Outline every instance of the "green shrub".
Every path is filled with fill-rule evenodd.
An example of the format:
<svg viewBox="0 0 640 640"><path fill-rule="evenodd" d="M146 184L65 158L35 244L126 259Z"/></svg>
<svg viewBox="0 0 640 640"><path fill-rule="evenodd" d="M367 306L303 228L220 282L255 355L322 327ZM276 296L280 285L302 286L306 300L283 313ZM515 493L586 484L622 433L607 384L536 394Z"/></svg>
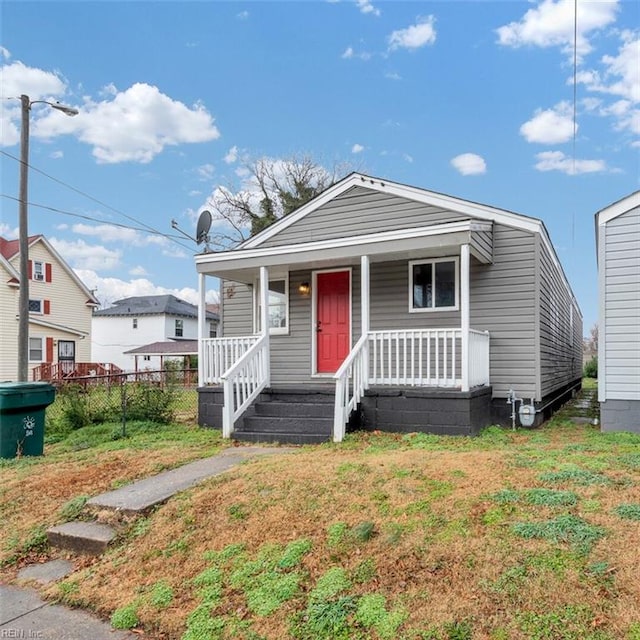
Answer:
<svg viewBox="0 0 640 640"><path fill-rule="evenodd" d="M126 414L127 420L149 420L156 423L167 424L171 422L174 416L173 405L176 393L174 387L160 387L156 385L145 383L132 385L127 385L127 395Z"/></svg>
<svg viewBox="0 0 640 640"><path fill-rule="evenodd" d="M113 628L124 630L133 628L138 624L137 607L135 603L130 604L119 608L114 611L111 617L110 621Z"/></svg>
<svg viewBox="0 0 640 640"><path fill-rule="evenodd" d="M596 379L598 378L598 360L596 355L592 359L587 362L584 366L583 373L584 377Z"/></svg>
<svg viewBox="0 0 640 640"><path fill-rule="evenodd" d="M167 607L172 601L174 597L173 589L165 581L160 581L154 584L151 594L151 604L157 608L160 609Z"/></svg>
<svg viewBox="0 0 640 640"><path fill-rule="evenodd" d="M93 414L90 404L90 395L78 385L68 385L59 391L61 404L62 418L67 427L72 430L76 430L90 425L93 421Z"/></svg>

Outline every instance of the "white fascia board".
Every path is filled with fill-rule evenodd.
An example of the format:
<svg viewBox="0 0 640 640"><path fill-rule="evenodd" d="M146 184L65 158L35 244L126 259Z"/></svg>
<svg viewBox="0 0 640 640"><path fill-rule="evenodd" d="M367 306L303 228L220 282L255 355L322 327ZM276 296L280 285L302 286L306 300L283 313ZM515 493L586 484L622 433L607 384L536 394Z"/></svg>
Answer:
<svg viewBox="0 0 640 640"><path fill-rule="evenodd" d="M236 266L241 262L247 262L252 260L264 260L266 264L277 263L303 262L295 257L304 255L316 254L313 259L318 259L318 254L347 248L348 252L340 252L341 255L361 256L371 249L376 254L397 252L400 248L399 243L410 240L416 240L436 236L446 236L461 232L468 234L470 230L470 220L426 227L403 229L371 234L274 247L264 247L240 249L222 253L197 255L195 259L199 272L207 272L202 267L206 265L214 267L217 265ZM275 262L269 258L277 258Z"/></svg>
<svg viewBox="0 0 640 640"><path fill-rule="evenodd" d="M392 182L358 173L353 173L331 187L299 209L278 221L259 234L240 245L241 249L256 247L306 216L313 211L355 186L359 186L379 192L386 193L425 204L443 208L465 215L511 226L533 232L540 232L540 220L518 214L415 187Z"/></svg>
<svg viewBox="0 0 640 640"><path fill-rule="evenodd" d="M630 210L640 206L640 190L639 190L601 210L596 215L597 225L602 226L611 220L625 213Z"/></svg>
<svg viewBox="0 0 640 640"><path fill-rule="evenodd" d="M95 296L80 279L77 275L61 256L47 240L44 236L38 236L30 246L30 247L38 242L42 242L59 264L67 273L92 303L99 306L99 302Z"/></svg>
<svg viewBox="0 0 640 640"><path fill-rule="evenodd" d="M606 244L605 240L606 228L605 225L597 227L598 240L597 245L598 273L598 326L599 330L598 343L598 401L603 402L607 400L606 385L607 372L606 367L607 316L606 311L606 260L605 256Z"/></svg>
<svg viewBox="0 0 640 640"><path fill-rule="evenodd" d="M19 279L19 273L8 260L3 257L5 256L0 255L0 263L13 278Z"/></svg>
<svg viewBox="0 0 640 640"><path fill-rule="evenodd" d="M87 332L81 331L73 328L46 321L30 316L29 319L29 323L44 327L61 331L71 334L84 337L88 336L90 334Z"/></svg>

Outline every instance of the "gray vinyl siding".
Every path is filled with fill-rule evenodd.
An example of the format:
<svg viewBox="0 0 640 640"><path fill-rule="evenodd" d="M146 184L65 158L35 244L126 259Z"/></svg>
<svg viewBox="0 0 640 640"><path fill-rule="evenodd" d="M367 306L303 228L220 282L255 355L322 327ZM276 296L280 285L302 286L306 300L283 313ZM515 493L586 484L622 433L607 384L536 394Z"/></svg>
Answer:
<svg viewBox="0 0 640 640"><path fill-rule="evenodd" d="M490 334L490 377L494 397L506 397L509 389L513 388L520 397L536 397L536 354L535 311L536 289L535 285L536 237L534 233L515 229L502 225L495 225L493 232L493 264L484 265L472 258L470 280L470 328L480 330L488 330Z"/></svg>
<svg viewBox="0 0 640 640"><path fill-rule="evenodd" d="M492 261L493 255L493 231L473 231L471 234L470 244L472 249L482 257L483 262L488 263Z"/></svg>
<svg viewBox="0 0 640 640"><path fill-rule="evenodd" d="M556 266L553 262L549 251L544 243L539 243L539 268L540 279L539 292L539 331L540 353L540 374L541 396L544 397L556 390L565 386L581 377L582 353L582 322L579 314Z"/></svg>
<svg viewBox="0 0 640 640"><path fill-rule="evenodd" d="M332 200L262 243L260 247L270 247L355 236L370 233L434 225L468 219L468 217L445 210L388 194L375 192L362 187L355 187Z"/></svg>
<svg viewBox="0 0 640 640"><path fill-rule="evenodd" d="M606 223L604 235L604 264L599 267L605 269L604 297L605 317L604 327L600 329L600 340L605 340L605 396L607 400L640 400L640 208L634 208Z"/></svg>
<svg viewBox="0 0 640 640"><path fill-rule="evenodd" d="M237 337L250 335L254 335L253 324L253 289L246 284L228 281L224 281L222 289L223 291L223 337Z"/></svg>

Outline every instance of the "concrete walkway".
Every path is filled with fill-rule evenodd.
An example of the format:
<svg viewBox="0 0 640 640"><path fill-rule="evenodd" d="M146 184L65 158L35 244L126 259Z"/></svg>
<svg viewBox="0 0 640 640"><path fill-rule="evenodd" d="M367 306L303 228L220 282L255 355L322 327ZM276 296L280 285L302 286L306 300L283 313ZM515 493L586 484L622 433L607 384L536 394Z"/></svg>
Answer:
<svg viewBox="0 0 640 640"><path fill-rule="evenodd" d="M0 585L0 638L26 638L60 640L132 640L140 636L134 634L113 630L109 624L98 619L86 612L48 603L42 600L35 590L16 586ZM231 447L214 456L187 464L182 466L130 484L117 490L102 494L91 499L88 504L94 508L111 509L128 514L144 513L151 508L164 502L177 493L224 472L243 461L259 456L288 453L295 449L280 447L255 447ZM22 570L18 577L24 579L33 579L44 584L63 578L72 571L72 564L68 562L66 572L63 565L65 561L51 561L47 566L33 565ZM67 523L72 526L79 523Z"/></svg>

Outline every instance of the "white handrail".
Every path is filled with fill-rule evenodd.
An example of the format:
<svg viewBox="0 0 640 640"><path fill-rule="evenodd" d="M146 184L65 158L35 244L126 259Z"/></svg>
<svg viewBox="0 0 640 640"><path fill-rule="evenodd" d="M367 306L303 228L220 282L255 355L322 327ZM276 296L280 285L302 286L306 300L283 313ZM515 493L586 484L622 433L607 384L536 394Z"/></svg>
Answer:
<svg viewBox="0 0 640 640"><path fill-rule="evenodd" d="M259 394L268 384L268 361L269 356L268 343L268 336L263 335L244 353L240 359L221 375L224 397L222 434L224 438L230 438L236 421Z"/></svg>
<svg viewBox="0 0 640 640"><path fill-rule="evenodd" d="M220 384L222 380L222 375L231 367L257 342L260 336L254 335L253 336L214 338L200 340L200 351L203 362L203 367L202 369L204 378L200 384Z"/></svg>
<svg viewBox="0 0 640 640"><path fill-rule="evenodd" d="M351 413L357 406L368 385L368 373L366 369L369 335L362 335L334 376L336 383L333 436L334 442L341 442L344 438L346 426Z"/></svg>

